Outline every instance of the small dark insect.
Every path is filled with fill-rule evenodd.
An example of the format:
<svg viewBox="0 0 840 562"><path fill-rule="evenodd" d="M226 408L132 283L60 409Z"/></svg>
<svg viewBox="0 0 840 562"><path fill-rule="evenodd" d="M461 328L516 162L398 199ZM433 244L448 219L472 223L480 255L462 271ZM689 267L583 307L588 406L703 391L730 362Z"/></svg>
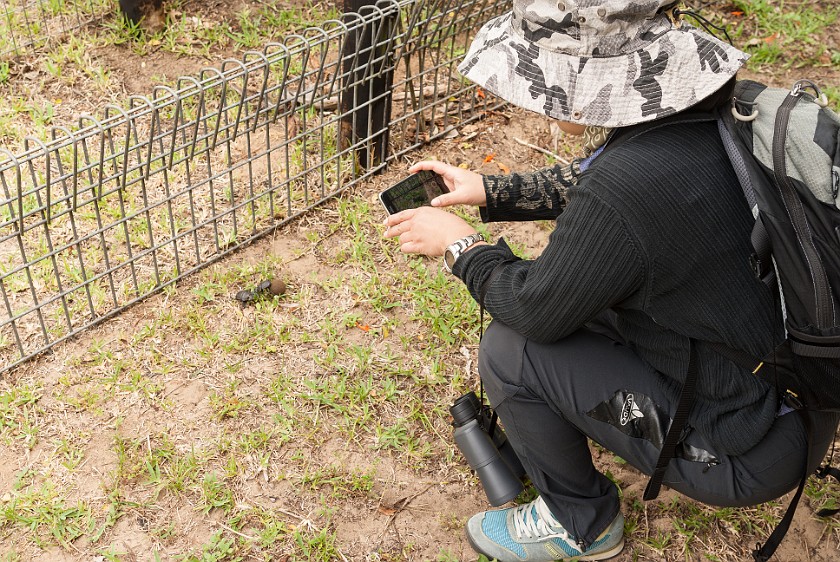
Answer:
<svg viewBox="0 0 840 562"><path fill-rule="evenodd" d="M237 300L244 304L253 301L259 294L267 292L272 295L277 296L284 294L286 290L286 284L278 278L272 278L274 279L261 281L254 289L247 290L242 290L236 293L235 298Z"/></svg>

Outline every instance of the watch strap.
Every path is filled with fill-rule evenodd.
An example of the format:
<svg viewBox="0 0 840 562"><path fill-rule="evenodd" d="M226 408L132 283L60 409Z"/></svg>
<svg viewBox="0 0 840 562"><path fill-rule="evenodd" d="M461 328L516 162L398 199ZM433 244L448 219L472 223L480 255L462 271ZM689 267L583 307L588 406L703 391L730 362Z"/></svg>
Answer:
<svg viewBox="0 0 840 562"><path fill-rule="evenodd" d="M450 273L453 271L447 258L447 254L452 255L451 262L453 266L460 255L467 249L479 242L487 241L481 233L475 233L457 240L448 246L444 254L444 268Z"/></svg>

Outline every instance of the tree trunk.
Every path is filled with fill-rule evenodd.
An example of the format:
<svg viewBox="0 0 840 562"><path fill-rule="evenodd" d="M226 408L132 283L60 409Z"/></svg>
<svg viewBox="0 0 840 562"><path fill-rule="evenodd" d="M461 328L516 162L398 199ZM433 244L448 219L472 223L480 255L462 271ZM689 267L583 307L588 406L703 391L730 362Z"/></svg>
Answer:
<svg viewBox="0 0 840 562"><path fill-rule="evenodd" d="M375 19L349 32L342 49L342 73L340 107L342 113L340 143L342 149L353 148L357 155L359 164L366 169L384 163L388 155L388 126L390 122L391 92L394 66L391 40L395 32L398 12L381 19ZM343 0L344 13L354 12L364 15L371 14L375 0ZM345 15L344 22L351 26L356 19Z"/></svg>

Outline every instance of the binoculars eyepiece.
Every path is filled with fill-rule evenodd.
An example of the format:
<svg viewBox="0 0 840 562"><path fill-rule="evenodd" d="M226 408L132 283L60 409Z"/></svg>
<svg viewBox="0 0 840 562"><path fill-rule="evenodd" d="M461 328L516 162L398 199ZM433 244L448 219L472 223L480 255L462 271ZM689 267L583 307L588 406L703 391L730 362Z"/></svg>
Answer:
<svg viewBox="0 0 840 562"><path fill-rule="evenodd" d="M478 475L491 506L499 506L514 499L523 489L522 478L525 474L525 470L501 428L496 423L496 417L489 406L482 405L473 391L458 398L450 408L450 413L453 419L455 443L466 459L469 465Z"/></svg>

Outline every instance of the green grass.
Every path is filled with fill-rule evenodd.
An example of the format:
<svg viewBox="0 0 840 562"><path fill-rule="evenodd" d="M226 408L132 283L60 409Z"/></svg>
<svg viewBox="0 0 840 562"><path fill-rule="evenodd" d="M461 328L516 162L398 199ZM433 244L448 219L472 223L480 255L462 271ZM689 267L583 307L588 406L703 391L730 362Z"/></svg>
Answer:
<svg viewBox="0 0 840 562"><path fill-rule="evenodd" d="M177 426L161 427L144 437L123 429L124 418L114 422L113 469L107 473L107 499L94 506L70 503L51 488L28 487L30 504L40 506L28 517L7 518L5 529L14 532L38 520L40 545L51 535L65 544L84 534L94 539L91 549L105 559L125 557L124 547L110 539L116 524L134 512L172 501L188 501L200 515L221 517L225 525L255 540L220 530L199 547L182 553L183 560L232 560L285 544L299 560L326 560L339 555L327 508L316 526L294 528L279 521L254 523L253 507L240 504L240 483L249 473L268 480L289 479L326 506L375 497L382 483L374 468L360 469L337 463L321 465L283 453L285 444L322 440L330 434L373 454L397 455L419 470L436 457L446 424L446 409L428 407L429 398L462 377L425 346L432 341L438 348L469 344L475 336L475 319L465 316L443 321L443 292L448 290L436 262L399 256L390 241L382 240L378 208L371 208L364 198L349 197L324 210L335 217L326 238L303 237L304 248L325 239L332 243L326 260L337 265L359 257L366 265L358 270L309 279L287 279L290 291L281 296L262 295L244 307L232 299L233 293L283 272L284 260L270 255L246 264L210 268L198 274L193 282L169 295L188 297L175 311L165 306L136 326L121 352L111 338L89 340L85 347L67 362L68 370L50 390L51 403L77 415L106 420L113 401L130 400L142 410L178 415L168 394L173 378L202 372L212 362L224 357L223 378L205 395L206 421L220 431L198 449L183 450L169 431L181 432ZM14 447L22 437L28 412L35 412L44 391L41 387L24 383L2 393L4 435ZM257 357L270 358L290 347L317 349L303 378L299 372L276 373L255 386L247 367ZM83 441L66 438L55 442L56 459L66 471L83 472L90 454ZM315 283L328 290L345 292L354 306L322 310L313 321L296 317L316 299ZM180 360L163 341L177 333L186 340L192 359ZM407 270L379 271L379 279L372 278L383 260L406 260ZM403 340L405 326L420 327L425 341ZM65 511L72 522L62 528L45 506ZM229 323L230 316L246 313L248 327ZM181 531L165 526L158 529L162 537ZM146 360L134 355L143 348ZM422 355L407 360L406 353Z"/></svg>
<svg viewBox="0 0 840 562"><path fill-rule="evenodd" d="M29 535L29 540L42 549L55 545L69 548L72 541L92 530L94 521L90 506L80 502L76 503L68 501L51 481L47 480L41 483L35 482L33 477L24 475L17 483L9 498L0 502L0 529L5 530L15 527L26 529Z"/></svg>
<svg viewBox="0 0 840 562"><path fill-rule="evenodd" d="M37 421L40 410L38 403L42 396L42 387L37 383L26 383L0 391L0 438L8 443L22 443L25 448L31 449L38 443L39 427Z"/></svg>
<svg viewBox="0 0 840 562"><path fill-rule="evenodd" d="M736 45L746 49L752 55L747 67L755 71L769 70L771 66L794 67L807 71L808 67L832 65L837 69L840 52L836 46L820 40L823 30L833 28L837 24L840 8L825 2L818 4L763 0L733 0L734 9L728 14L737 23L732 37Z"/></svg>
<svg viewBox="0 0 840 562"><path fill-rule="evenodd" d="M381 560L430 559L445 562L469 559L462 537L466 517L458 502L438 501L454 495L484 505L477 480L452 444L448 404L477 385L475 360L479 329L477 306L464 287L442 271L439 261L401 255L395 242L382 239L382 212L368 183L290 223L261 242L184 279L36 363L0 380L0 452L23 470L9 469L14 484L0 491L0 561L27 560L53 553L107 560L129 560L125 529L144 544L136 551L153 560L210 561L260 560L323 561L351 559L357 520L375 523L365 554ZM174 2L168 29L152 35L109 18L41 51L32 63L39 73L32 90L23 90L15 65L0 63L0 121L0 137L5 143L43 132L66 116L66 102L32 94L50 81L66 89L90 87L91 96L107 100L116 84L106 64L92 56L98 48L118 46L128 55L150 56L162 52L203 59L238 49L257 48L289 31L337 14L322 4L297 13L274 3L254 4L217 25L205 25L204 13L186 14L195 3ZM607 455L609 475L622 490L630 559L735 560L777 522L783 501L751 509L716 509L683 499L645 504L629 490L641 477L624 463ZM819 24L836 25L836 9L816 14L798 5L779 18L768 3L741 2L744 26L739 43L756 36L754 67L807 64L779 57L762 38L778 33L779 43L808 64L838 65L840 55L799 35ZM186 203L140 215L83 250L86 268L104 267L103 243L118 247L127 239L160 242L171 222L180 233L191 226ZM114 192L75 215L93 225L100 216L118 219L141 208L140 199ZM333 130L302 134L290 153L292 175L324 145L329 156L337 148ZM349 158L325 173L302 176L295 181L329 189L357 165ZM239 241L260 225L244 215L236 227L227 219L220 220L221 246ZM289 286L284 295L261 294L244 306L233 296L278 276ZM810 505L836 506L837 485L811 479L806 492ZM240 171L235 182L223 177L213 187L220 206L243 199ZM110 303L109 279L103 278L89 286L97 312ZM76 284L82 280L78 255L67 251L58 262ZM50 262L31 267L37 286L56 286ZM31 289L27 271L4 279L11 294ZM838 523L827 520L821 549L832 549ZM27 251L39 256L49 253L41 240L27 242ZM75 294L74 310L87 315L87 298ZM193 98L182 107L184 117L196 114L198 101ZM161 278L175 279L175 265L161 264ZM311 122L317 114L300 108L293 119ZM65 235L72 227L66 218L52 226ZM164 67L159 78L175 88L176 82ZM144 274L154 267L148 259L134 264ZM133 284L116 289L123 299L133 294ZM176 172L167 172L173 186L185 179ZM523 254L524 242L509 239L513 248ZM305 202L298 191L291 197L296 208ZM412 499L402 512L388 507ZM39 204L32 196L25 201L28 210ZM268 217L267 200L255 202ZM430 485L441 494L423 496ZM82 198L92 197L82 181ZM837 101L836 86L826 90ZM435 539L414 537L428 531ZM533 498L533 488L519 499Z"/></svg>

